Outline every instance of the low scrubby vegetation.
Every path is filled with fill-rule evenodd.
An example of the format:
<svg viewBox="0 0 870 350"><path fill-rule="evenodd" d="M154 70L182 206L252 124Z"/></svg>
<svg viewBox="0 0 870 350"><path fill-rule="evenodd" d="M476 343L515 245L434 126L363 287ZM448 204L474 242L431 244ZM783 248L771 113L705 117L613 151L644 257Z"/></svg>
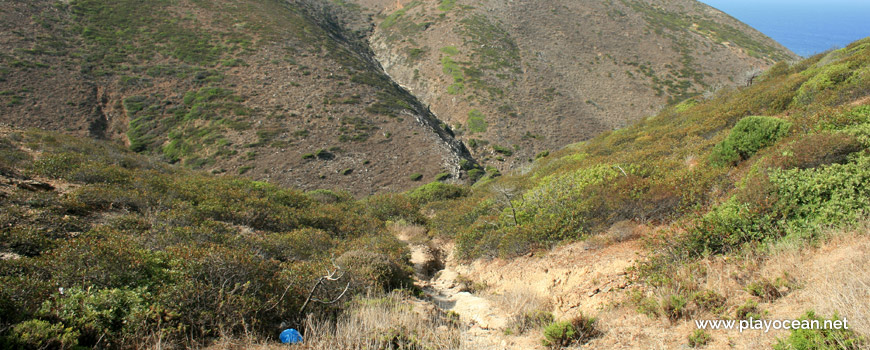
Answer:
<svg viewBox="0 0 870 350"><path fill-rule="evenodd" d="M5 348L86 347L123 348L152 344L204 345L216 336L253 335L266 339L276 337L279 325L302 327L306 314L328 317L340 313L351 296L411 287L407 248L387 231L383 217L412 216L405 211L420 210L413 203L404 208L386 200L383 206L395 209L382 211L351 199L348 194L323 191L308 193L228 176L217 178L151 160L111 144L38 131L12 132L0 137L2 175L19 182L32 177L53 184L55 190L0 186L0 249L14 256L0 261L0 341ZM350 285L346 298L334 304L311 303L303 314L300 309L316 280L327 271L340 267L347 274L338 281L328 281L315 291L314 299L325 300L339 296L347 281Z"/></svg>
<svg viewBox="0 0 870 350"><path fill-rule="evenodd" d="M816 350L841 349L849 350L856 349L865 349L869 340L854 333L856 332L846 329L793 329L788 337L782 338L773 346L773 350L808 350L812 349ZM809 311L797 320L803 322L817 322L824 327L826 322L833 324L833 322L844 322L835 315L829 319L816 315L814 311Z"/></svg>
<svg viewBox="0 0 870 350"><path fill-rule="evenodd" d="M700 97L667 109L632 126L607 133L537 159L528 171L507 174L497 179L480 181L471 193L446 205L433 204L435 216L428 221L432 232L456 239L459 256L466 258L516 256L537 249L546 249L564 240L581 240L610 231L615 224L628 222L680 226L678 239L669 238L662 248L662 259L642 268L646 276L670 262L713 254L728 253L789 237L801 237L812 240L819 227L853 223L864 217L869 208L867 183L870 107L859 99L870 93L867 87L870 71L870 50L866 39L842 49L819 55L789 66L783 62L761 76L751 87L721 90L708 101Z"/></svg>
<svg viewBox="0 0 870 350"><path fill-rule="evenodd" d="M550 248L562 242L588 240L590 248L635 238L634 227L654 228L649 238L649 257L631 269L632 280L638 288L632 298L639 313L676 322L704 315L735 319L764 318L768 313L764 306L799 288L789 276L739 281L745 296L739 299L704 288L708 270L703 264L723 255L743 264L757 263L784 246L801 247L818 243L827 231L863 223L870 209L870 135L870 84L870 39L865 39L838 50L825 53L792 64L780 63L760 76L751 86L720 90L716 94L684 101L640 122L558 150L536 159L530 168L479 181L468 196L427 205L434 215L427 222L432 234L455 239L458 257L466 259L497 257L508 258ZM709 338L700 332L690 339L691 346L702 346Z"/></svg>
<svg viewBox="0 0 870 350"><path fill-rule="evenodd" d="M581 315L568 321L561 321L553 322L546 326L543 331L544 338L541 344L553 348L560 348L572 345L581 345L593 338L598 336L602 333L595 327L596 319Z"/></svg>

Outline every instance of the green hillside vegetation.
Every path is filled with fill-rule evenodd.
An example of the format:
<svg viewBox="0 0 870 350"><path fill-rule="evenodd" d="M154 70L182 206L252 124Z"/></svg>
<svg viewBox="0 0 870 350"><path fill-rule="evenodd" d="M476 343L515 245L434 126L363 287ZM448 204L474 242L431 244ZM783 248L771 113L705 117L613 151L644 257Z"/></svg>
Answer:
<svg viewBox="0 0 870 350"><path fill-rule="evenodd" d="M385 220L415 220L417 207L409 201L398 201L389 196L357 202L344 193L325 191L307 193L240 178L210 176L157 162L109 143L39 131L9 132L0 137L0 175L20 182L33 177L55 184L55 191L0 186L0 249L21 257L0 262L0 348L69 348L77 345L107 348L130 348L158 341L186 346L205 344L213 337L250 334L264 339L274 337L279 323L299 326L303 316L299 310L314 282L336 263L348 270L348 277L324 285L314 296L326 300L339 294L347 281L352 281L350 294L373 293L411 286L407 247L386 231ZM339 312L346 304L310 304L306 311L323 316ZM415 202L438 194L434 190L418 191Z"/></svg>
<svg viewBox="0 0 870 350"><path fill-rule="evenodd" d="M67 27L81 37L81 69L90 76L105 77L124 86L116 107L129 118L126 145L45 131L0 129L0 348L138 348L157 344L180 347L206 347L219 337L273 341L280 327L301 327L307 315L333 322L357 303L377 303L381 295L415 295L409 249L387 227L420 225L426 236L453 240L459 259L511 258L547 250L557 245L604 235L613 226L630 221L658 230L647 238L649 256L629 271L639 312L676 320L689 317L692 306L725 315L724 298L696 283L705 273L698 259L719 256L758 258L783 245L804 246L821 240L824 230L865 222L870 204L870 38L793 64L779 62L747 87L729 88L681 101L637 123L558 150L543 151L510 173L462 158L457 165L468 174L393 171L393 181L413 181L422 186L400 193L383 193L357 199L350 192L322 190L307 192L229 175L217 176L195 170L233 156L257 158L257 147L287 146L284 133L313 142L308 130L293 126L257 129L244 139L232 134L253 128L252 117L270 113L247 105L257 94L243 94L237 85L223 83L230 68L245 67L254 49L285 36L293 37L282 59L323 55L342 67L328 77L375 89L373 103L361 109L379 120L344 115L338 142L362 142L374 137L375 124L401 120L402 111L423 107L351 47L357 42L336 39L346 32L311 19L301 3L276 1L252 2L154 1L146 4L130 1L75 0L52 5L73 15ZM514 73L522 67L517 46L499 26L481 17L465 16L466 7L440 0L438 11L462 14L461 31L470 46L441 48L442 71L452 78L451 95L489 88L481 72ZM595 320L581 318L582 323L554 322L544 330L549 344L574 343ZM491 151L498 161L527 159L520 144L470 139L471 148ZM400 32L423 31L428 24L415 22L409 13L423 2L413 2L385 19L380 26ZM501 118L482 108L469 110L465 130L469 135L493 132ZM687 24L651 7L641 8L654 30L685 28ZM342 152L340 147L315 147L292 159L312 164L335 160ZM829 336L822 332L794 332L776 347L826 344ZM700 23L696 31L723 41L750 40L710 23ZM790 283L786 278L746 283L746 292L757 297ZM406 328L370 336L425 348ZM311 293L319 278L336 268L348 274ZM763 314L754 299L736 309L737 319ZM164 95L133 88L151 82L176 84ZM356 105L361 97L336 95L323 105ZM221 15L205 26L187 12L200 10ZM29 91L2 91L3 103L12 103ZM775 47L751 46L754 55L774 57ZM364 169L342 166L339 177L352 178ZM307 299L329 300L344 293L350 293L337 303L306 303ZM864 342L848 332L836 336L857 344ZM240 174L261 169L246 163L234 172ZM492 99L508 99L494 87L488 90ZM451 185L467 175L474 186ZM693 344L709 340L698 333Z"/></svg>
<svg viewBox="0 0 870 350"><path fill-rule="evenodd" d="M581 240L601 233L617 222L627 220L667 227L655 251L662 252L639 268L641 278L655 286L684 283L673 278L672 267L701 256L763 250L777 242L813 242L823 227L850 225L864 218L870 206L870 152L870 105L863 98L870 94L870 39L864 39L839 50L818 55L794 64L778 63L750 87L720 90L713 98L696 97L673 106L634 125L600 135L594 139L563 148L535 161L530 169L479 182L470 195L457 201L429 203L436 214L428 223L434 233L455 239L457 252L464 258L511 257L550 247L565 240Z"/></svg>

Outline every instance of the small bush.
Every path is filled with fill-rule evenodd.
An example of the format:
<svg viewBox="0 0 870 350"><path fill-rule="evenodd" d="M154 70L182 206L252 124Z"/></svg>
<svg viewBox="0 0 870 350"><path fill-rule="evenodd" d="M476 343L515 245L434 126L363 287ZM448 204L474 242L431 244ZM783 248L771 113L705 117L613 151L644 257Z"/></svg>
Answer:
<svg viewBox="0 0 870 350"><path fill-rule="evenodd" d="M455 185L447 184L435 181L411 190L406 194L409 199L415 202L419 205L424 205L431 202L452 199L460 198L468 195L470 191L467 188Z"/></svg>
<svg viewBox="0 0 870 350"><path fill-rule="evenodd" d="M710 290L705 291L697 292L692 295L692 300L700 309L710 311L716 313L720 313L725 305L726 299L722 296L714 291Z"/></svg>
<svg viewBox="0 0 870 350"><path fill-rule="evenodd" d="M493 145L493 150L498 153L502 154L506 156L512 156L514 151L507 147L503 147L498 145Z"/></svg>
<svg viewBox="0 0 870 350"><path fill-rule="evenodd" d="M759 150L772 144L787 134L792 124L781 119L771 117L759 116L749 116L738 121L725 140L715 146L711 154L711 158L714 163L722 165L735 163L749 158Z"/></svg>
<svg viewBox="0 0 870 350"><path fill-rule="evenodd" d="M703 330L699 329L694 331L691 335L688 336L688 345L693 348L697 348L706 346L711 339L710 334Z"/></svg>
<svg viewBox="0 0 870 350"><path fill-rule="evenodd" d="M10 348L33 349L70 349L78 346L79 333L71 328L59 323L51 323L47 321L36 319L32 319L18 324L13 327L9 341L11 341Z"/></svg>
<svg viewBox="0 0 870 350"><path fill-rule="evenodd" d="M688 302L687 302L686 298L680 295L671 295L663 298L661 305L663 313L672 321L678 320L688 316L689 314Z"/></svg>
<svg viewBox="0 0 870 350"><path fill-rule="evenodd" d="M414 173L409 176L410 180L414 181L418 181L422 180L423 176L422 174L418 173Z"/></svg>
<svg viewBox="0 0 870 350"><path fill-rule="evenodd" d="M746 302L735 310L735 317L740 320L746 320L750 318L755 319L761 319L763 315L758 308L758 303L753 300L747 300Z"/></svg>
<svg viewBox="0 0 870 350"><path fill-rule="evenodd" d="M600 335L602 333L595 328L596 319L587 317L582 315L570 321L566 321L554 322L544 328L544 338L541 344L554 348L558 348L568 346L574 344L584 344L589 340Z"/></svg>
<svg viewBox="0 0 870 350"><path fill-rule="evenodd" d="M856 334L852 330L844 329L793 329L788 337L784 339L778 339L778 343L773 346L774 350L852 350L865 349L869 341L865 338ZM808 311L805 315L798 319L801 321L818 322L823 326L826 320L825 318L817 316L813 311ZM831 321L840 320L835 313Z"/></svg>
<svg viewBox="0 0 870 350"><path fill-rule="evenodd" d="M486 132L488 125L484 115L479 111L473 108L468 114L467 127L470 134L484 132Z"/></svg>
<svg viewBox="0 0 870 350"><path fill-rule="evenodd" d="M404 195L387 193L370 196L364 202L367 213L376 218L384 221L391 220L393 221L404 220L410 223L419 224L425 223L425 219L420 212L419 207L415 202Z"/></svg>
<svg viewBox="0 0 870 350"><path fill-rule="evenodd" d="M554 317L552 313L544 310L531 310L523 313L512 318L511 322L512 326L511 329L515 329L519 335L528 330L542 327L551 323L554 321Z"/></svg>
<svg viewBox="0 0 870 350"><path fill-rule="evenodd" d="M386 291L411 285L410 274L393 263L384 255L368 251L360 250L352 250L342 255L336 260L336 264L347 270L351 278L358 287L366 290L377 291Z"/></svg>
<svg viewBox="0 0 870 350"><path fill-rule="evenodd" d="M140 340L137 336L145 336L143 327L153 316L153 309L149 309L145 300L148 296L143 287L137 290L115 289L90 289L70 288L62 295L56 295L44 303L38 312L45 317L59 320L65 325L69 325L75 332L80 334L79 341L81 345L103 345L109 347L119 347L123 344L132 344Z"/></svg>
<svg viewBox="0 0 870 350"><path fill-rule="evenodd" d="M754 296L758 297L762 300L767 302L775 300L783 296L783 294L775 284L766 279L750 283L745 287L745 290Z"/></svg>
<svg viewBox="0 0 870 350"><path fill-rule="evenodd" d="M766 161L764 165L788 169L809 169L831 164L841 164L845 163L849 155L864 148L856 138L844 133L822 133L803 136L794 142L787 145L783 151L772 154Z"/></svg>
<svg viewBox="0 0 870 350"><path fill-rule="evenodd" d="M469 182L471 183L475 183L476 182L483 177L486 173L483 169L480 169L476 168L474 169L468 170L467 174L469 178Z"/></svg>

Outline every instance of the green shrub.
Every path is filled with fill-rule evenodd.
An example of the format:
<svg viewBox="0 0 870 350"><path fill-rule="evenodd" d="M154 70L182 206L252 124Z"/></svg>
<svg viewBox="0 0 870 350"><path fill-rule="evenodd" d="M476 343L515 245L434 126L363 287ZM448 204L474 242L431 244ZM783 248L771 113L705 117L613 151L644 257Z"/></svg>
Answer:
<svg viewBox="0 0 870 350"><path fill-rule="evenodd" d="M754 282L749 283L745 288L745 290L754 296L758 297L762 300L767 302L775 300L783 296L783 293L770 281L766 279L762 279L762 280Z"/></svg>
<svg viewBox="0 0 870 350"><path fill-rule="evenodd" d="M843 133L829 133L825 132L803 136L796 140L779 149L764 160L762 166L786 169L810 169L832 164L843 164L847 162L848 156L863 149L863 145L853 136Z"/></svg>
<svg viewBox="0 0 870 350"><path fill-rule="evenodd" d="M435 181L443 181L451 178L452 176L452 174L447 172L442 172L444 173L440 173L435 176Z"/></svg>
<svg viewBox="0 0 870 350"><path fill-rule="evenodd" d="M402 269L387 257L381 254L373 252L361 250L352 250L342 255L336 259L336 264L346 270L352 280L360 287L366 290L381 292L397 288L407 287L412 285L411 279L409 271Z"/></svg>
<svg viewBox="0 0 870 350"><path fill-rule="evenodd" d="M726 299L721 295L711 290L705 290L707 291L702 291L692 294L692 300L697 306L703 310L712 311L710 312L718 313L722 311L725 305Z"/></svg>
<svg viewBox="0 0 870 350"><path fill-rule="evenodd" d="M693 348L697 348L706 346L711 339L710 333L700 329L696 329L692 334L688 336L688 345Z"/></svg>
<svg viewBox="0 0 870 350"><path fill-rule="evenodd" d="M846 329L792 329L790 335L784 339L779 339L773 348L776 350L832 350L836 349L851 350L864 349L868 344L868 340L864 337L855 334L854 331ZM822 327L827 319L817 316L813 311L809 311L799 319L800 321L819 322ZM834 321L839 320L838 316L836 314L829 320Z"/></svg>
<svg viewBox="0 0 870 350"><path fill-rule="evenodd" d="M32 349L71 349L77 347L80 334L71 327L65 327L60 323L51 323L47 321L36 319L33 319L17 324L13 327L9 341L13 344L8 344L9 348Z"/></svg>
<svg viewBox="0 0 870 350"><path fill-rule="evenodd" d="M419 173L414 173L409 176L410 180L415 181L420 181L423 177L423 175Z"/></svg>
<svg viewBox="0 0 870 350"><path fill-rule="evenodd" d="M498 145L493 145L493 150L498 153L500 153L506 156L509 156L513 155L513 150L507 147L503 147Z"/></svg>
<svg viewBox="0 0 870 350"><path fill-rule="evenodd" d="M468 114L467 126L469 133L473 134L474 133L486 132L488 125L486 121L485 116L479 111L473 108Z"/></svg>
<svg viewBox="0 0 870 350"><path fill-rule="evenodd" d="M442 183L437 181L435 181L408 191L406 195L410 200L415 202L419 205L424 205L431 202L452 199L460 198L468 195L470 191L467 188L455 185Z"/></svg>
<svg viewBox="0 0 870 350"><path fill-rule="evenodd" d="M455 6L456 0L441 0L438 7L439 10L444 12L449 11Z"/></svg>
<svg viewBox="0 0 870 350"><path fill-rule="evenodd" d="M755 319L761 319L763 315L761 310L759 310L757 301L752 300L747 300L744 304L738 307L735 311L735 317L740 320Z"/></svg>
<svg viewBox="0 0 870 350"><path fill-rule="evenodd" d="M749 158L759 150L771 145L778 140L788 134L791 127L791 123L781 119L771 117L757 116L749 116L738 121L725 140L715 146L711 154L712 161L717 164L728 164L738 162Z"/></svg>
<svg viewBox="0 0 870 350"><path fill-rule="evenodd" d="M554 322L545 327L543 331L544 337L542 344L549 347L558 348L575 344L584 344L589 340L600 335L602 333L595 328L596 319L581 315L569 321L564 321Z"/></svg>
<svg viewBox="0 0 870 350"><path fill-rule="evenodd" d="M471 183L475 183L476 182L483 177L486 173L483 169L475 168L467 171L467 174L469 178L469 182Z"/></svg>
<svg viewBox="0 0 870 350"><path fill-rule="evenodd" d="M536 309L514 316L510 322L511 322L512 327L508 328L512 331L516 330L516 333L521 334L528 330L543 327L554 322L554 317L551 312Z"/></svg>
<svg viewBox="0 0 870 350"><path fill-rule="evenodd" d="M577 335L577 331L571 322L565 321L551 323L551 324L544 328L544 336L543 345L547 346L558 347L567 346L573 343L575 338Z"/></svg>
<svg viewBox="0 0 870 350"><path fill-rule="evenodd" d="M425 222L425 218L419 213L419 206L405 195L388 193L374 195L369 197L364 200L366 211L369 215L384 221L391 220L393 221L404 220L408 222L420 224Z"/></svg>
<svg viewBox="0 0 870 350"><path fill-rule="evenodd" d="M319 189L305 193L310 197L310 198L318 202L326 204L330 204L348 202L353 200L353 197L351 193L344 191L335 191L323 189Z"/></svg>
<svg viewBox="0 0 870 350"><path fill-rule="evenodd" d="M86 346L94 346L98 344L108 347L120 347L127 344L134 344L146 335L143 327L156 316L147 304L148 294L141 288L135 290L119 289L83 289L75 287L64 290L64 295L56 294L44 303L38 312L41 316L58 320L73 329L75 333L79 333L79 344Z"/></svg>
<svg viewBox="0 0 870 350"><path fill-rule="evenodd" d="M281 261L304 261L319 257L325 256L332 249L335 244L330 234L322 230L311 228L302 228L290 232L272 233L268 234L261 238L256 239L252 242L265 258L274 259Z"/></svg>
<svg viewBox="0 0 870 350"><path fill-rule="evenodd" d="M662 299L661 305L664 315L668 317L671 321L675 321L689 316L689 310L688 303L685 297L678 295L670 295Z"/></svg>

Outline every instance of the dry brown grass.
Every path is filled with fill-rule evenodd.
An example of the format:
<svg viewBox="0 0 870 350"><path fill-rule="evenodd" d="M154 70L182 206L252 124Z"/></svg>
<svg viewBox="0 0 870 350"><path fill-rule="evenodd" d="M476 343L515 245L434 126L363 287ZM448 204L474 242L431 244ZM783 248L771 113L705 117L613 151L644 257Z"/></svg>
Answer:
<svg viewBox="0 0 870 350"><path fill-rule="evenodd" d="M815 258L802 268L792 272L805 284L805 293L816 311L829 317L835 313L849 320L850 329L864 336L870 336L870 237L866 237L869 227L865 226L858 231L838 237L826 245L820 248Z"/></svg>
<svg viewBox="0 0 870 350"><path fill-rule="evenodd" d="M509 319L507 327L508 330L521 334L528 330L539 328L553 321L553 316L550 311L550 305L547 300L531 289L527 288L517 288L507 290L503 293L492 297L495 305L509 315Z"/></svg>
<svg viewBox="0 0 870 350"><path fill-rule="evenodd" d="M426 227L424 226L408 223L403 220L401 221L389 223L389 228L396 236L398 238L411 244L421 245L425 245L429 240Z"/></svg>
<svg viewBox="0 0 870 350"><path fill-rule="evenodd" d="M636 238L641 234L642 228L635 223L629 220L625 220L614 223L606 232L588 238L585 242L585 249L600 249L610 245L626 241Z"/></svg>
<svg viewBox="0 0 870 350"><path fill-rule="evenodd" d="M463 349L463 328L458 322L429 305L399 293L393 293L381 298L367 298L354 301L354 307L335 321L311 319L307 320L304 331L306 336L304 349L318 350L323 349L420 349L424 348L441 349Z"/></svg>
<svg viewBox="0 0 870 350"><path fill-rule="evenodd" d="M394 292L382 297L370 297L354 299L353 306L336 320L326 320L309 317L306 321L302 330L304 343L292 348L303 350L342 350L389 349L399 350L408 349L429 349L462 350L472 348L465 342L464 327L455 320L426 303L400 292ZM255 339L224 338L215 342L207 349L218 350L256 349L262 350L287 349L286 345Z"/></svg>

